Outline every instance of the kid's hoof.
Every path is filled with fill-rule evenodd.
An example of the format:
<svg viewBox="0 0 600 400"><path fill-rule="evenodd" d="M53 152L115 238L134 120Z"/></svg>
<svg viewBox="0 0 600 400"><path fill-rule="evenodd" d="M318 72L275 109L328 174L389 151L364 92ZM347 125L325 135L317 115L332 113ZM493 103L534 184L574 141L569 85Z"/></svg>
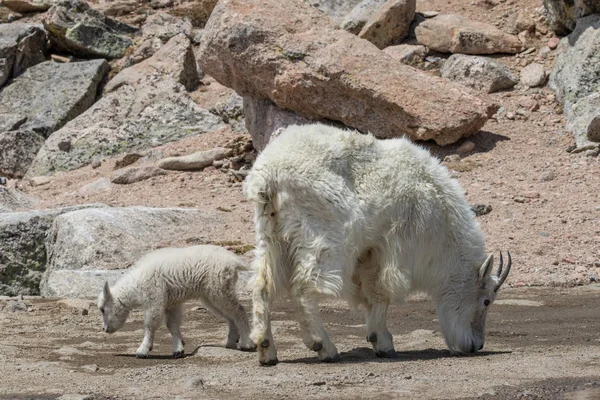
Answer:
<svg viewBox="0 0 600 400"><path fill-rule="evenodd" d="M247 352L255 352L257 348L256 345L251 345L253 346L240 346L240 351Z"/></svg>
<svg viewBox="0 0 600 400"><path fill-rule="evenodd" d="M263 366L274 366L278 363L278 359L276 358L272 360L270 360L260 361L260 365Z"/></svg>
<svg viewBox="0 0 600 400"><path fill-rule="evenodd" d="M183 351L174 352L172 355L173 359L184 358L184 351L182 350Z"/></svg>
<svg viewBox="0 0 600 400"><path fill-rule="evenodd" d="M375 333L373 333L367 336L367 342L374 343L378 342L377 341L377 334Z"/></svg>
<svg viewBox="0 0 600 400"><path fill-rule="evenodd" d="M323 348L323 344L320 342L313 342L312 347L311 345L310 349L316 352L321 351Z"/></svg>
<svg viewBox="0 0 600 400"><path fill-rule="evenodd" d="M322 362L329 363L331 363L341 361L341 358L339 354L336 354L332 357L327 357L322 360Z"/></svg>
<svg viewBox="0 0 600 400"><path fill-rule="evenodd" d="M136 353L136 358L140 359L144 359L148 357L148 354L140 353Z"/></svg>
<svg viewBox="0 0 600 400"><path fill-rule="evenodd" d="M382 358L397 358L398 356L395 350L391 350L387 351L377 351L376 353L377 357Z"/></svg>

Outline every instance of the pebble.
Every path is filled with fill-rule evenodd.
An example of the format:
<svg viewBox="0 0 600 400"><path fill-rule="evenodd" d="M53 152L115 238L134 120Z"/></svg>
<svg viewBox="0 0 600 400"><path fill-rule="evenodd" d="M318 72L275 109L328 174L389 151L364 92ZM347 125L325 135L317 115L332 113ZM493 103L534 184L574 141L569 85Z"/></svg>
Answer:
<svg viewBox="0 0 600 400"><path fill-rule="evenodd" d="M546 172L541 175L540 174L539 180L543 182L547 182L551 181L555 179L555 176L553 172L551 171L547 172Z"/></svg>
<svg viewBox="0 0 600 400"><path fill-rule="evenodd" d="M455 154L451 154L451 155L446 156L443 161L446 162L459 162L461 159L459 155Z"/></svg>
<svg viewBox="0 0 600 400"><path fill-rule="evenodd" d="M553 37L549 39L547 43L548 46L551 50L555 50L558 46L560 42L560 39L557 37Z"/></svg>
<svg viewBox="0 0 600 400"><path fill-rule="evenodd" d="M196 389L205 387L204 386L204 382L202 378L198 376L189 376L184 379L184 388L188 390Z"/></svg>
<svg viewBox="0 0 600 400"><path fill-rule="evenodd" d="M491 205L481 204L474 204L476 205L471 205L471 209L472 209L476 216L486 215L492 211L492 207Z"/></svg>
<svg viewBox="0 0 600 400"><path fill-rule="evenodd" d="M515 114L512 112L507 112L506 114L506 118L510 120L514 120L515 118Z"/></svg>
<svg viewBox="0 0 600 400"><path fill-rule="evenodd" d="M514 201L518 203L524 203L529 202L529 200L523 197L518 196L514 198Z"/></svg>
<svg viewBox="0 0 600 400"><path fill-rule="evenodd" d="M85 308L81 310L81 315L83 316L87 316L89 313L88 309L85 309Z"/></svg>
<svg viewBox="0 0 600 400"><path fill-rule="evenodd" d="M96 169L100 167L102 163L100 160L96 159L92 161L91 166L94 169Z"/></svg>
<svg viewBox="0 0 600 400"><path fill-rule="evenodd" d="M29 179L30 184L35 187L40 186L42 186L48 184L52 181L51 178L44 176L36 176L38 177L33 177Z"/></svg>
<svg viewBox="0 0 600 400"><path fill-rule="evenodd" d="M432 18L440 14L439 13L438 11L425 11L421 14L426 18Z"/></svg>
<svg viewBox="0 0 600 400"><path fill-rule="evenodd" d="M462 144L461 144L457 150L458 153L461 154L469 153L475 149L475 145L473 142L469 141L466 141Z"/></svg>
<svg viewBox="0 0 600 400"><path fill-rule="evenodd" d="M576 261L570 258L566 257L562 258L562 261L569 264L576 264Z"/></svg>
<svg viewBox="0 0 600 400"><path fill-rule="evenodd" d="M540 193L535 191L527 191L522 193L523 196L530 199L538 198L540 197Z"/></svg>
<svg viewBox="0 0 600 400"><path fill-rule="evenodd" d="M81 366L83 367L81 368L87 371L93 372L97 372L99 369L98 365L94 364L91 364L87 365Z"/></svg>
<svg viewBox="0 0 600 400"><path fill-rule="evenodd" d="M523 98L519 103L520 106L526 109L531 111L535 111L539 109L539 105L537 101L531 98Z"/></svg>

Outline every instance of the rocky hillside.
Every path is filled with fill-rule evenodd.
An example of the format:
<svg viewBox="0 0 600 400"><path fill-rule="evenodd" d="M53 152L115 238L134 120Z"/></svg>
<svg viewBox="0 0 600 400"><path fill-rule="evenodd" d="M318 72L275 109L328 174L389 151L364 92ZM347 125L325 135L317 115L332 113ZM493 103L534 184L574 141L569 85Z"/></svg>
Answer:
<svg viewBox="0 0 600 400"><path fill-rule="evenodd" d="M488 251L511 249L515 263L508 285L579 285L597 281L600 274L600 146L600 7L594 1L538 0L480 0L467 3L461 0L192 0L0 0L0 295L94 296L105 279L114 280L141 254L160 247L213 242L250 257L254 241L251 211L241 192L241 184L257 154L283 126L317 121L347 127L382 138L406 136L426 147L450 169L463 186L487 235Z"/></svg>

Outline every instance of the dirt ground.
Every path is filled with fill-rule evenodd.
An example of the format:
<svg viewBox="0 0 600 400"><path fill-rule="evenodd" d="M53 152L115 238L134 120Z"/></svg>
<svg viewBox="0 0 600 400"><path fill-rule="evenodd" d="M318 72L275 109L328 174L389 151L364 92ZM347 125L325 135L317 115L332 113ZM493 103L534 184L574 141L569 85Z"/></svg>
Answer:
<svg viewBox="0 0 600 400"><path fill-rule="evenodd" d="M122 331L109 336L101 331L101 316L92 301L77 300L25 299L28 311L11 312L5 302L4 311L0 311L0 399L56 399L66 395L81 395L73 398L106 399L131 399L334 398L353 399L416 398L461 399L479 397L486 399L600 399L600 320L597 307L600 285L568 289L526 288L504 290L489 313L487 341L483 351L475 356L451 357L441 336L432 302L422 297L413 297L407 304L390 307L389 323L398 355L398 359L377 359L366 342L363 317L360 310L349 310L343 302L324 302L321 311L329 334L341 353L341 361L333 364L322 363L302 344L292 310L286 302L276 303L274 315L274 338L278 347L280 363L273 367L260 367L255 354L221 348L226 332L226 324L194 302L187 303L183 330L188 354L184 359L172 360L169 334L166 328L159 329L151 359L135 359L134 353L142 338L142 314L134 312Z"/></svg>

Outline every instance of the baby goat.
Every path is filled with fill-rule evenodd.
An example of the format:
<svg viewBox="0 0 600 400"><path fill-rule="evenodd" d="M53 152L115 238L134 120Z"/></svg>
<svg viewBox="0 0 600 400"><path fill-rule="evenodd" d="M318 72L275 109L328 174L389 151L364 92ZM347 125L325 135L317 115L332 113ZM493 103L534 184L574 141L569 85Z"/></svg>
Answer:
<svg viewBox="0 0 600 400"><path fill-rule="evenodd" d="M103 316L103 327L105 332L113 333L123 326L132 308L141 306L145 313L144 324L144 339L136 353L136 357L145 358L152 349L155 332L166 316L166 325L172 336L173 358L184 357L184 342L180 332L183 303L191 299L198 299L213 313L224 318L228 323L228 335L225 347L234 349L239 341L239 349L248 352L256 347L249 337L249 325L244 307L239 302L236 295L238 271L247 269L245 262L238 256L218 246L206 245L200 245L184 248L165 248L154 251L142 257L112 288L106 283L98 299L98 306Z"/></svg>

